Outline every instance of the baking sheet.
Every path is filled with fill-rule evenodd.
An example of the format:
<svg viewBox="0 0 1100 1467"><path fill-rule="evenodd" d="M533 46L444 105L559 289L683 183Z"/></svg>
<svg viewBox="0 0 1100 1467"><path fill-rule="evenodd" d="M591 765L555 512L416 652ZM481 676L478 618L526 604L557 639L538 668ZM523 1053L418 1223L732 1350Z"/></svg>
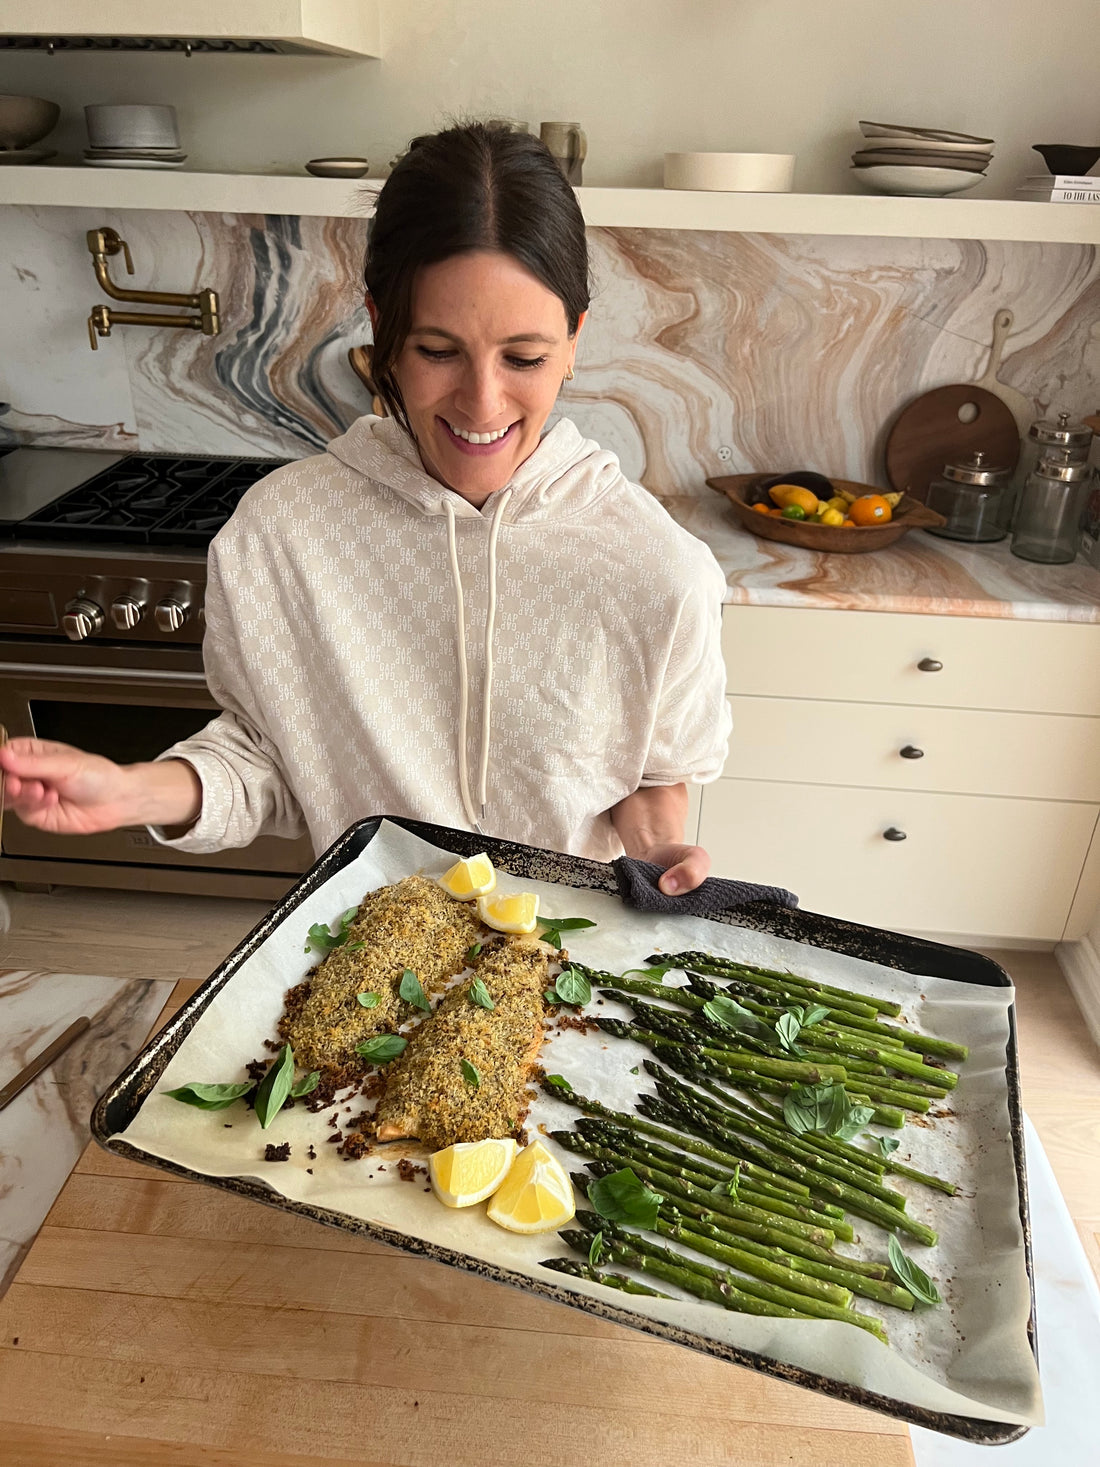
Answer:
<svg viewBox="0 0 1100 1467"><path fill-rule="evenodd" d="M1012 990L918 976L757 931L700 919L658 917L637 913L606 893L500 874L500 888L537 890L546 915L592 918L598 927L571 936L576 959L613 972L640 965L650 952L702 948L896 999L926 1031L967 1042L972 1053L946 1106L957 1113L926 1129L908 1123L897 1157L960 1182L964 1194L952 1199L901 1178L892 1182L909 1195L909 1212L937 1227L941 1241L932 1251L903 1238L903 1246L936 1280L945 1304L909 1315L859 1299L856 1306L885 1320L892 1348L841 1322L771 1319L730 1313L688 1298L667 1301L614 1294L616 1308L927 1410L1026 1426L1043 1422L1038 1374L1027 1336L1030 1302L1005 1076ZM329 1112L284 1111L266 1132L240 1107L211 1114L178 1104L161 1093L190 1081L235 1080L275 1031L285 992L316 960L302 951L309 925L332 920L371 889L415 872L440 875L454 855L385 820L366 850L303 899L223 985L187 1035L122 1136L136 1149L211 1177L254 1177L286 1198L360 1219L607 1304L609 1291L538 1268L541 1259L569 1252L554 1233L531 1237L511 1234L486 1222L483 1208L446 1210L425 1190L426 1178L411 1184L396 1178L397 1146L358 1162L345 1161L327 1141ZM544 1066L616 1108L628 1109L646 1077L628 1073L646 1054L630 1042L567 1030L550 1034L541 1053ZM568 1128L576 1110L540 1093L527 1120L528 1130ZM884 1256L886 1236L876 1225L853 1220L870 1253ZM264 1146L290 1141L289 1162L264 1162ZM363 1108L358 1097L338 1112L342 1120ZM579 1170L582 1158L561 1152L567 1170ZM841 1245L838 1251L862 1254L863 1246ZM595 1012L620 1013L609 1001Z"/></svg>

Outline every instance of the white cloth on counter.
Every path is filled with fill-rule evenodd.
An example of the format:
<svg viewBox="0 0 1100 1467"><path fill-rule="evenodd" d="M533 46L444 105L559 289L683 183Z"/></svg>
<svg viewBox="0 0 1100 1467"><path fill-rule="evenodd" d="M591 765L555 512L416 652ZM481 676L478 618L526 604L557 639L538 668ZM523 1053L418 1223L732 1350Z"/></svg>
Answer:
<svg viewBox="0 0 1100 1467"><path fill-rule="evenodd" d="M295 836L305 828L319 853L356 819L380 813L416 818L603 860L622 853L608 811L639 787L713 781L724 763L730 725L719 636L725 578L708 548L676 524L648 492L626 480L616 459L561 419L505 487L478 509L424 473L414 443L393 420L363 417L322 454L280 468L253 487L210 547L204 656L209 689L225 713L160 756L187 759L204 787L201 815L185 836L160 842L196 854L245 845L261 833ZM479 771L488 745L484 811L462 795L460 740L469 770ZM462 676L457 635L462 605L469 717L462 729ZM490 575L495 576L495 615L490 619Z"/></svg>

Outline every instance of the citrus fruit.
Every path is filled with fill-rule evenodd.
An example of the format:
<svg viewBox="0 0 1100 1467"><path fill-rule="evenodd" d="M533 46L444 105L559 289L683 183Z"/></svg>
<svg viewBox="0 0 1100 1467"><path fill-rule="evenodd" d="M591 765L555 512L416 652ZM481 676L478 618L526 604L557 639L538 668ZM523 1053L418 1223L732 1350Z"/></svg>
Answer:
<svg viewBox="0 0 1100 1467"><path fill-rule="evenodd" d="M540 1141L536 1141L519 1152L504 1182L495 1193L488 1209L489 1218L506 1229L521 1233L536 1233L558 1229L575 1216L575 1204L572 1185L563 1168Z"/></svg>
<svg viewBox="0 0 1100 1467"><path fill-rule="evenodd" d="M892 509L886 498L878 494L859 496L849 505L848 512L855 525L862 527L887 524L892 518Z"/></svg>
<svg viewBox="0 0 1100 1467"><path fill-rule="evenodd" d="M756 512L765 514L769 513L769 506L762 502L758 502L750 507Z"/></svg>
<svg viewBox="0 0 1100 1467"><path fill-rule="evenodd" d="M782 508L781 515L785 519L797 521L805 521L807 517L805 510L798 504L790 503Z"/></svg>
<svg viewBox="0 0 1100 1467"><path fill-rule="evenodd" d="M537 924L539 898L537 894L528 892L509 894L497 893L477 897L477 909L481 920L488 926L499 931L515 934L525 934L533 932Z"/></svg>
<svg viewBox="0 0 1100 1467"><path fill-rule="evenodd" d="M434 1153L429 1159L430 1180L436 1197L447 1206L454 1208L467 1207L485 1200L499 1188L513 1164L518 1147L514 1139L508 1138L456 1144Z"/></svg>
<svg viewBox="0 0 1100 1467"><path fill-rule="evenodd" d="M440 879L440 885L453 896L461 900L472 900L490 892L496 887L496 874L488 855L481 853L470 858L458 860Z"/></svg>

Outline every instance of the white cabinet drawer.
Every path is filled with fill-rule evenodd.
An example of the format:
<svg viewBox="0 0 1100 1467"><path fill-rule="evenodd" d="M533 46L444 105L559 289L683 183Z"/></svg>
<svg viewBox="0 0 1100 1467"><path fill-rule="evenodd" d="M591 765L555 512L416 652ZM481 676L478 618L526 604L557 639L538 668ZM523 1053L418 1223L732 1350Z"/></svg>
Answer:
<svg viewBox="0 0 1100 1467"><path fill-rule="evenodd" d="M795 891L807 909L885 928L1055 941L1061 938L1096 821L1096 805L858 789L722 778L704 790L699 842L711 853L715 874L780 885ZM890 827L905 832L906 840L890 841L883 836Z"/></svg>
<svg viewBox="0 0 1100 1467"><path fill-rule="evenodd" d="M723 646L730 693L817 699L1093 715L1100 715L1100 625L727 605L723 614ZM921 662L942 664L939 671L921 671Z"/></svg>
<svg viewBox="0 0 1100 1467"><path fill-rule="evenodd" d="M748 779L1017 797L1100 803L1100 718L896 705L756 697L730 697L733 728L725 776Z"/></svg>

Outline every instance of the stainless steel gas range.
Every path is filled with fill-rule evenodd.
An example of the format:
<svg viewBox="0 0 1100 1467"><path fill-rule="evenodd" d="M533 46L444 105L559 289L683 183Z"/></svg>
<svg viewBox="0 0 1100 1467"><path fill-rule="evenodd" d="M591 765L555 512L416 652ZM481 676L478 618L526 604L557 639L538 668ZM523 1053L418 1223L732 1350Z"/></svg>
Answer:
<svg viewBox="0 0 1100 1467"><path fill-rule="evenodd" d="M0 457L0 720L11 737L28 734L68 742L123 763L149 759L216 716L201 665L207 545L249 487L277 465L267 460L130 455L60 449L18 448ZM247 848L204 856L187 856L158 845L143 827L84 837L51 837L12 818L4 822L0 878L24 885L79 885L269 898L279 895L314 859L308 842L262 837Z"/></svg>

